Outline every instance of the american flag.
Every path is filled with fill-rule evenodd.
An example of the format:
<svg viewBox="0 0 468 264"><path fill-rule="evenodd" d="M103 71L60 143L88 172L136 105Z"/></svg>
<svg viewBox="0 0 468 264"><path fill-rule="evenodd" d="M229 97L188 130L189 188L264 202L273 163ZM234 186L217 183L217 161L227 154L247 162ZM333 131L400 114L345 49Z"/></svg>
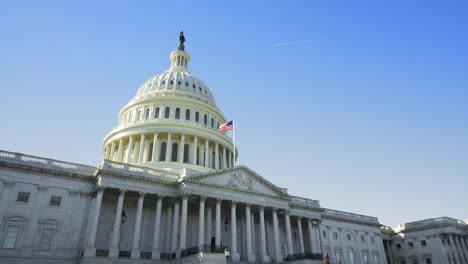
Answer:
<svg viewBox="0 0 468 264"><path fill-rule="evenodd" d="M233 120L232 120L228 122L223 124L219 127L219 131L225 131L232 130L234 129Z"/></svg>

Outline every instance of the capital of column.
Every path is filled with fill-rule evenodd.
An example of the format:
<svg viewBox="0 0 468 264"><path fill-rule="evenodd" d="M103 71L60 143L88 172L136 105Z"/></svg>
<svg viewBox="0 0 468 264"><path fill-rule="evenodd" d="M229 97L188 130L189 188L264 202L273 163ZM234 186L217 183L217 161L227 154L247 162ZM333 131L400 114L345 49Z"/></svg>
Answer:
<svg viewBox="0 0 468 264"><path fill-rule="evenodd" d="M231 200L231 207L234 207L235 209L237 202L238 201L233 200Z"/></svg>
<svg viewBox="0 0 468 264"><path fill-rule="evenodd" d="M207 196L203 195L200 196L200 201L201 201L205 202L207 198Z"/></svg>
<svg viewBox="0 0 468 264"><path fill-rule="evenodd" d="M155 195L159 198L163 198L166 196L163 194L157 194Z"/></svg>
<svg viewBox="0 0 468 264"><path fill-rule="evenodd" d="M107 188L104 186L96 186L95 189L96 192L100 193L105 192L103 191Z"/></svg>
<svg viewBox="0 0 468 264"><path fill-rule="evenodd" d="M119 194L120 196L124 195L127 191L126 189L119 189Z"/></svg>
<svg viewBox="0 0 468 264"><path fill-rule="evenodd" d="M219 204L224 200L221 198L216 198L216 203L218 204L219 202Z"/></svg>
<svg viewBox="0 0 468 264"><path fill-rule="evenodd" d="M252 205L251 203L245 203L246 208L249 208L250 209Z"/></svg>
<svg viewBox="0 0 468 264"><path fill-rule="evenodd" d="M146 192L139 192L139 198L144 198L146 194Z"/></svg>
<svg viewBox="0 0 468 264"><path fill-rule="evenodd" d="M38 191L43 192L47 191L48 187L48 186L43 185L39 185L37 186L38 190Z"/></svg>
<svg viewBox="0 0 468 264"><path fill-rule="evenodd" d="M186 199L188 199L190 195L190 193L184 192L184 194L183 192L181 196L183 200Z"/></svg>

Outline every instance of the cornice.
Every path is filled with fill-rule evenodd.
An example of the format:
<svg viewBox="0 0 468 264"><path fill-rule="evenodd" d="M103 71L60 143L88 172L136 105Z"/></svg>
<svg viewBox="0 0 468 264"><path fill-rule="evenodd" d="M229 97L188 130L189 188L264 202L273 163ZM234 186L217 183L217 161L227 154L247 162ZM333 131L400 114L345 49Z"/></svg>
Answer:
<svg viewBox="0 0 468 264"><path fill-rule="evenodd" d="M99 168L98 173L100 177L108 177L108 176L112 177L121 178L138 181L140 182L153 183L167 186L176 187L178 184L177 180L174 179L173 181L167 180L162 178L160 179L146 177L139 175L135 175L130 173L118 172L104 169L100 169Z"/></svg>

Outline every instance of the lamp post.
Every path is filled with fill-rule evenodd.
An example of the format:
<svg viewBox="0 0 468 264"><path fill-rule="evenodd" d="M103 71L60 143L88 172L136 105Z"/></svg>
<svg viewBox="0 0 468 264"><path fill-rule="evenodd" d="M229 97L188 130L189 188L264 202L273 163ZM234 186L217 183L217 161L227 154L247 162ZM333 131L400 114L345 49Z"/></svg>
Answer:
<svg viewBox="0 0 468 264"><path fill-rule="evenodd" d="M325 263L328 264L330 263L330 258L328 254L328 251L327 254L325 258Z"/></svg>
<svg viewBox="0 0 468 264"><path fill-rule="evenodd" d="M224 223L224 227L226 232L228 231L230 223L229 222L228 218L227 217Z"/></svg>

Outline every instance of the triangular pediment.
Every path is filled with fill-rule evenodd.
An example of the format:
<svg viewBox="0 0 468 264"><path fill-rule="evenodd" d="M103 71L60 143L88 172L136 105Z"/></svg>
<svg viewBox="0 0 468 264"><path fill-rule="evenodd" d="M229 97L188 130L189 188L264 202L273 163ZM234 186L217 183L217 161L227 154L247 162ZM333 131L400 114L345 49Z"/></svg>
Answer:
<svg viewBox="0 0 468 264"><path fill-rule="evenodd" d="M283 188L279 188L247 167L245 166L239 166L234 168L215 171L192 176L185 178L185 181L190 182L196 182L208 185L218 186L235 190L244 191L266 195L280 198L284 198L288 197L287 190Z"/></svg>

